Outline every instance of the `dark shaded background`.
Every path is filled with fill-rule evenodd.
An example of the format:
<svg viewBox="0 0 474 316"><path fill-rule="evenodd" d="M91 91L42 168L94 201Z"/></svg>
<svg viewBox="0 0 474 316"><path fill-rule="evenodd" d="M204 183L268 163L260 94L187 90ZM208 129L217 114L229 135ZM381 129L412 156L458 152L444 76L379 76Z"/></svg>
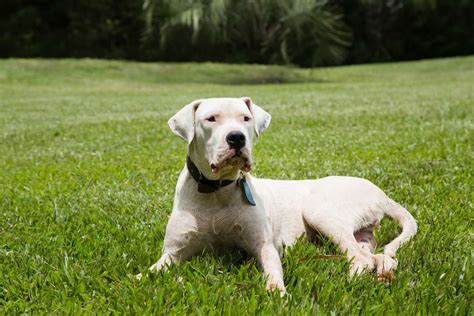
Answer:
<svg viewBox="0 0 474 316"><path fill-rule="evenodd" d="M196 43L190 40L191 32L184 27L173 29L173 36L164 44L160 37L160 18L154 24L151 32L145 34L146 24L142 1L132 0L50 0L1 0L0 5L0 57L86 57L151 61L210 61L265 63L283 63L288 62L244 45L218 45L210 43L204 33ZM403 0L377 1L360 1L330 0L327 6L334 12L341 14L350 34L350 42L341 60L327 61L315 61L309 58L312 48L299 47L299 52L292 57L291 62L302 66L311 66L406 60L474 54L474 0L443 0L407 1Z"/></svg>

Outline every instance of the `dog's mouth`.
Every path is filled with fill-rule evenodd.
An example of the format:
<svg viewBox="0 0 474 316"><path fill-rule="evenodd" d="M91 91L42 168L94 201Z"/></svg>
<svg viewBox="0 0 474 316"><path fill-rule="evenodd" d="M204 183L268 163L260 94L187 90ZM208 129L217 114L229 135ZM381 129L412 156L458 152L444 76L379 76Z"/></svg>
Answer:
<svg viewBox="0 0 474 316"><path fill-rule="evenodd" d="M242 171L247 172L251 171L252 162L248 151L246 148L242 148L237 154L234 149L227 150L225 154L220 157L217 162L210 164L212 173L217 173L222 169L226 167L230 167L232 168L239 167Z"/></svg>

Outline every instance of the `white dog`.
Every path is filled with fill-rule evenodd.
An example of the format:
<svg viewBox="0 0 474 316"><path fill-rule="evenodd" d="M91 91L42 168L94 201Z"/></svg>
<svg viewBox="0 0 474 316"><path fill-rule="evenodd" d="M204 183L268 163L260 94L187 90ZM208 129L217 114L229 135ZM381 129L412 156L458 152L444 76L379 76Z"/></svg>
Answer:
<svg viewBox="0 0 474 316"><path fill-rule="evenodd" d="M364 179L349 177L329 177L317 180L287 181L259 179L249 175L252 164L252 147L254 135L260 135L270 122L271 116L248 98L239 99L221 98L197 100L187 105L169 120L169 125L173 132L188 142L188 155L186 165L178 178L173 209L166 230L162 256L149 270L158 271L173 263L180 263L205 250L233 246L241 247L258 258L267 281L267 288L285 293L282 268L280 256L283 246L292 246L301 235L309 236L318 232L330 238L351 261L350 268L351 275L376 268L380 279L385 280L397 266L395 255L398 248L416 233L418 224L407 210L389 198L375 185ZM375 243L373 228L383 219L384 213L396 219L403 228L402 234L385 246L383 254L373 254Z"/></svg>

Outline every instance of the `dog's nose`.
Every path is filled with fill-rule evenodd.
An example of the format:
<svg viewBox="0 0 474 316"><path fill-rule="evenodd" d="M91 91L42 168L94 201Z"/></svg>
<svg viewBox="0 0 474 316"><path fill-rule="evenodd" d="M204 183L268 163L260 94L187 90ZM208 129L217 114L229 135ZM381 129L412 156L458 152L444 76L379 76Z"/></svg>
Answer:
<svg viewBox="0 0 474 316"><path fill-rule="evenodd" d="M232 131L226 136L226 140L230 147L236 150L236 154L237 153L239 152L241 148L245 146L246 139L244 134L242 132L238 131Z"/></svg>

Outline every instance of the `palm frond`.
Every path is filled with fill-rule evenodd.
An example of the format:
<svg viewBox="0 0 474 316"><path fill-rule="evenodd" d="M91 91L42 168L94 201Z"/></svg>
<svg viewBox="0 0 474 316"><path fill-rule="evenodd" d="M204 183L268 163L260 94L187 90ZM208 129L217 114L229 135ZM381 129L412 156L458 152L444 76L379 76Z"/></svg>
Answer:
<svg viewBox="0 0 474 316"><path fill-rule="evenodd" d="M340 63L344 58L345 52L351 41L350 35L344 23L341 15L334 13L328 5L326 0L245 0L241 1L225 0L144 0L144 8L148 28L152 28L152 21L158 22L161 44L165 44L173 29L180 27L184 27L191 31L191 42L197 45L204 38L219 47L235 47L235 49L244 49L255 60L265 62L271 61L287 63L304 60L303 64L314 65L332 63Z"/></svg>

